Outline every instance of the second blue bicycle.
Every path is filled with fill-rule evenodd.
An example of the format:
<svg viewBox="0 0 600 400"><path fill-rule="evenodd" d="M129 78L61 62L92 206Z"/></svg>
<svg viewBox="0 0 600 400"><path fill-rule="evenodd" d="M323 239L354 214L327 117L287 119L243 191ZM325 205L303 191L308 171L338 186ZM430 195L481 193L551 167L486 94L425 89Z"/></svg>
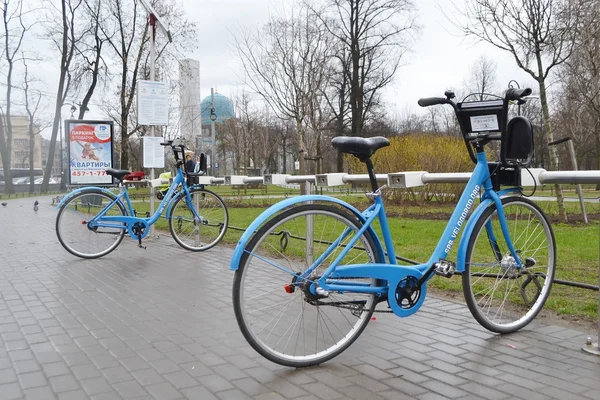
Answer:
<svg viewBox="0 0 600 400"><path fill-rule="evenodd" d="M126 234L138 242L138 246L144 248L142 241L150 232L150 226L156 223L164 212L168 222L169 230L175 241L184 248L191 251L203 251L214 247L225 235L228 225L228 211L223 201L217 194L205 189L203 185L187 186L186 175L191 178L196 175L183 172L184 156L184 145L174 145L169 141L161 145L172 147L176 161L177 173L154 215L138 216L122 179L131 171L110 169L105 171L119 182L120 193L116 195L105 187L86 187L75 190L65 197L57 206L59 210L56 221L56 232L60 243L67 251L81 258L96 258L106 255L118 247Z"/></svg>

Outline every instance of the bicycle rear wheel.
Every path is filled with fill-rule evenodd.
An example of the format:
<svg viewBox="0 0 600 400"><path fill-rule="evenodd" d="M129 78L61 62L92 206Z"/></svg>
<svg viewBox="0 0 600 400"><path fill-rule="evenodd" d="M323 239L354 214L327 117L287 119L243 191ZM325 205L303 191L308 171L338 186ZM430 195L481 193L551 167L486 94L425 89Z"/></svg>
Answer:
<svg viewBox="0 0 600 400"><path fill-rule="evenodd" d="M215 246L222 239L226 232L228 225L228 211L222 199L216 194L208 190L199 188L190 188L190 194L193 202L189 205L187 199L183 191L175 200L170 210L168 217L170 231L175 241L182 247L191 251L205 251ZM192 207L196 208L201 220L196 220Z"/></svg>
<svg viewBox="0 0 600 400"><path fill-rule="evenodd" d="M467 249L465 270L462 277L464 295L468 306L475 319L485 328L496 333L509 333L520 329L533 320L543 307L550 291L555 271L555 244L553 231L547 218L539 207L530 200L520 197L511 197L502 199L503 208L515 250L524 265L519 269L504 242L496 207L492 204L481 216L476 223ZM492 240L491 231L496 240Z"/></svg>
<svg viewBox="0 0 600 400"><path fill-rule="evenodd" d="M57 216L55 229L59 241L63 247L73 255L83 258L91 259L103 256L114 250L121 242L125 234L126 224L122 223L122 229L117 222L109 222L113 227L90 227L87 223L117 197L99 190L92 189L75 195L66 201L60 208ZM121 203L117 202L106 211L105 216L126 216L127 212Z"/></svg>
<svg viewBox="0 0 600 400"><path fill-rule="evenodd" d="M305 367L322 363L338 355L354 342L368 324L376 304L376 294L334 292L325 297L312 294L308 288L338 256L361 226L356 217L335 207L327 205L310 204L295 207L277 215L267 222L257 231L248 244L235 274L233 288L233 302L236 318L243 334L251 346L264 357L278 364L294 367ZM373 239L369 234L363 234L339 265L379 262ZM350 232L322 261L306 281L298 283L298 275L321 256L346 230ZM359 282L366 287L376 285L376 280L352 278L352 282Z"/></svg>

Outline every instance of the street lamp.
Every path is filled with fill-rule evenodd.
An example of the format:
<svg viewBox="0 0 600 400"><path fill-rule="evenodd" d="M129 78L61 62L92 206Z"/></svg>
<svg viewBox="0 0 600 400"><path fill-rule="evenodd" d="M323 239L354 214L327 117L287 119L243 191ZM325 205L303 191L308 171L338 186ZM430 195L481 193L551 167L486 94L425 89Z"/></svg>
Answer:
<svg viewBox="0 0 600 400"><path fill-rule="evenodd" d="M216 143L215 123L217 116L215 112L214 103L214 90L215 89L211 88L211 111L210 115L211 125L211 160L210 164L211 168L211 174L215 177L215 168L216 152L215 154L216 147Z"/></svg>

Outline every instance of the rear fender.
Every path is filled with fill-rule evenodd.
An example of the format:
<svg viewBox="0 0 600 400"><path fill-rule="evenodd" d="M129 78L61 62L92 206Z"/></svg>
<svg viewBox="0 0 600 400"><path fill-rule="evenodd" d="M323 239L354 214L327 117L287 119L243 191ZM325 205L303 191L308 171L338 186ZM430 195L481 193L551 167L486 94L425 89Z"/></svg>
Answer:
<svg viewBox="0 0 600 400"><path fill-rule="evenodd" d="M99 187L84 187L75 190L64 196L55 208L60 209L64 203L65 203L74 196L80 194L80 193L100 191L106 194L112 198L116 198L116 195L111 191L105 188Z"/></svg>
<svg viewBox="0 0 600 400"><path fill-rule="evenodd" d="M239 240L235 249L231 260L229 269L235 271L238 269L241 259L248 242L256 231L269 219L279 212L287 208L302 203L311 202L328 202L340 205L354 214L361 222L365 222L365 218L358 209L343 201L334 197L318 195L307 195L303 196L296 196L282 201L270 207L258 216L250 225ZM383 249L379 238L371 227L367 229L373 237L378 255L380 260L385 260Z"/></svg>

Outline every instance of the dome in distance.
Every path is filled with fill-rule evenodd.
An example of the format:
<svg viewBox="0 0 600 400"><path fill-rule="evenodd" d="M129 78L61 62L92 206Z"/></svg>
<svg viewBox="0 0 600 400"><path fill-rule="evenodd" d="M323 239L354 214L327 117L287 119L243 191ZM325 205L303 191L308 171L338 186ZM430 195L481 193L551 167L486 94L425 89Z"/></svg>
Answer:
<svg viewBox="0 0 600 400"><path fill-rule="evenodd" d="M231 100L225 96L219 93L214 93L214 103L215 113L217 117L216 122L222 122L226 120L235 116L233 104ZM211 109L211 95L204 97L200 104L201 112L201 121L202 125L210 125L211 121L210 119Z"/></svg>

